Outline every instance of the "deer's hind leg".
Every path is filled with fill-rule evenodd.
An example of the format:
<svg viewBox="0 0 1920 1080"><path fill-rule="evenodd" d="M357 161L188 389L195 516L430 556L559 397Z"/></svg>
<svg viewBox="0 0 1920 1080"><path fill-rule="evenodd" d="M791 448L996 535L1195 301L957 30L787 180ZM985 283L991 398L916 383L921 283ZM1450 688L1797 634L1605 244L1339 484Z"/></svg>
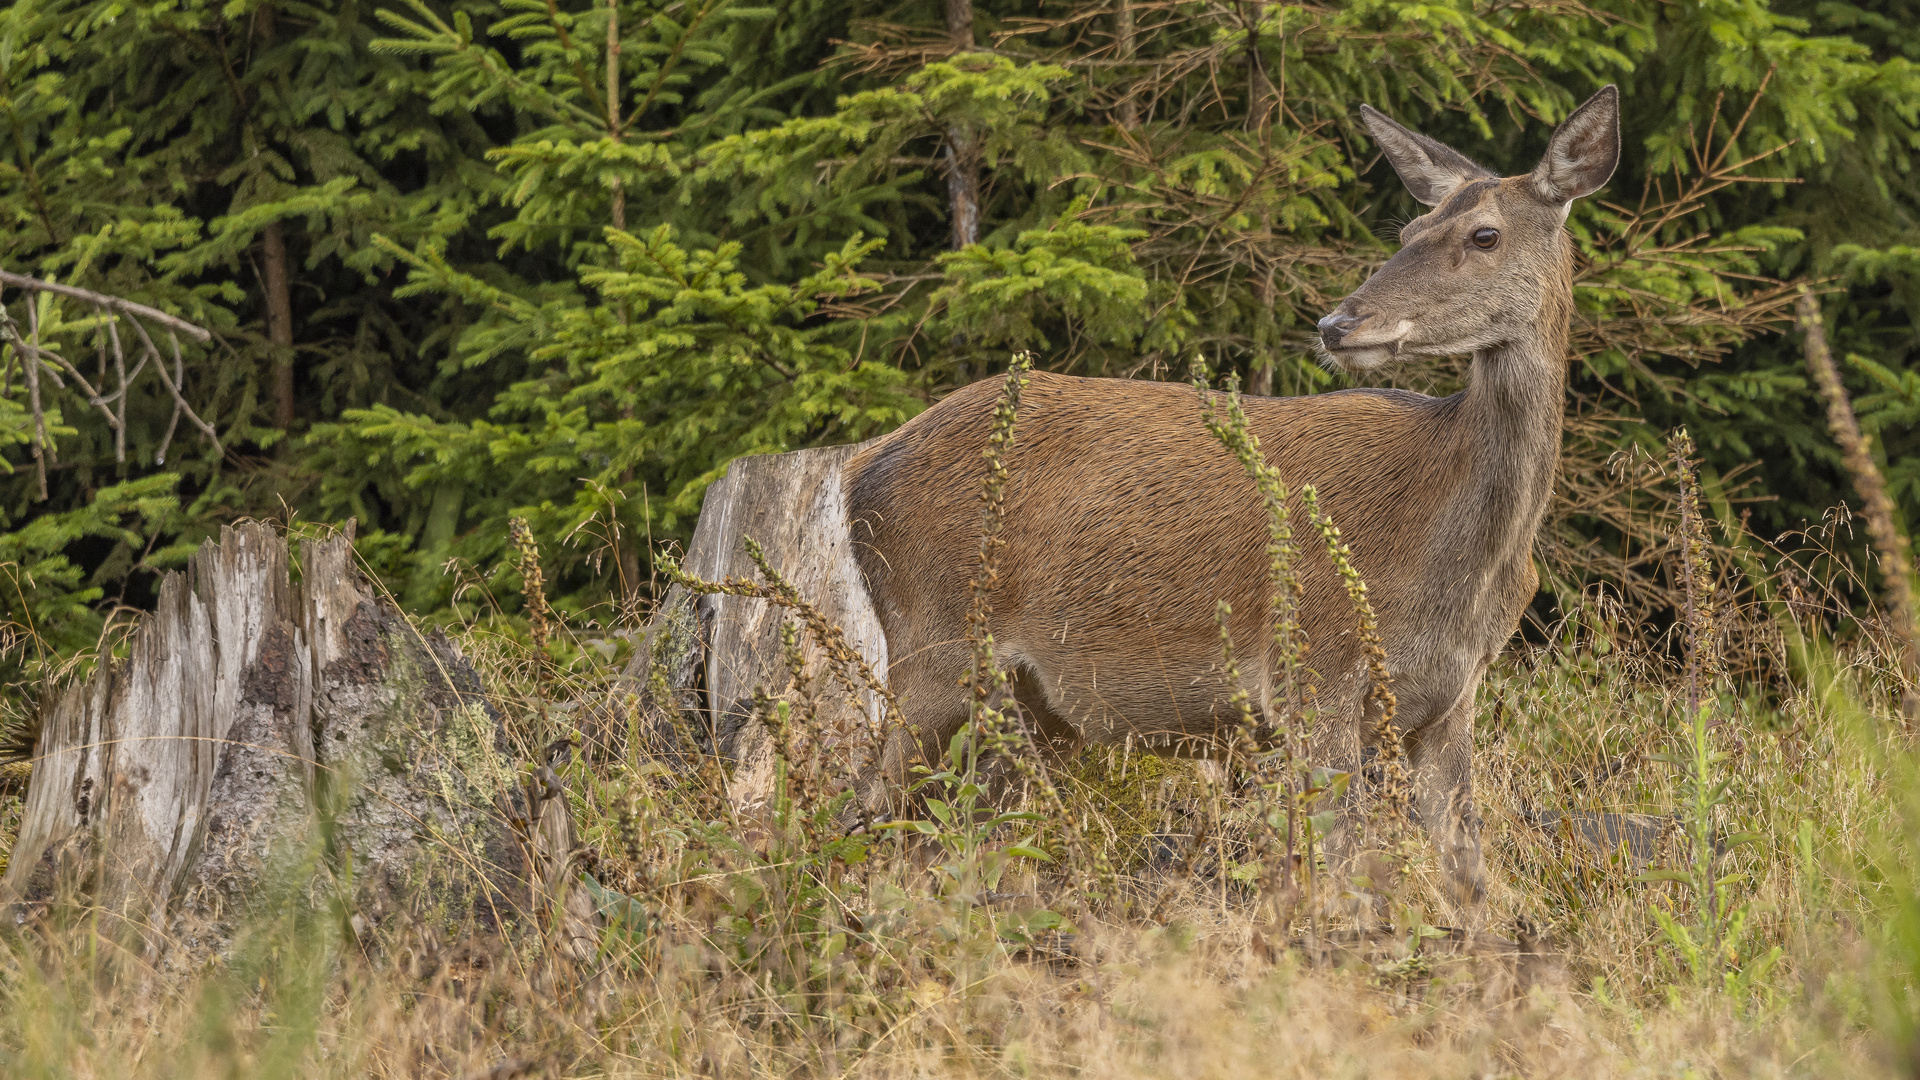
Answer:
<svg viewBox="0 0 1920 1080"><path fill-rule="evenodd" d="M881 761L892 812L897 814L908 810L907 792L915 780L914 767L921 764L937 770L946 762L951 739L968 723L968 687L951 673L965 670L972 658L970 651L948 648L919 657L896 671L895 686L908 717L908 728L890 733ZM1009 686L991 691L986 705L1001 712L1023 732L1045 766L1054 767L1073 753L1083 743L1079 730L1054 708L1044 691L1041 678L1030 665L1015 658L1006 661ZM978 766L988 805L1001 808L1009 807L1023 784L1022 769L998 748L984 747Z"/></svg>

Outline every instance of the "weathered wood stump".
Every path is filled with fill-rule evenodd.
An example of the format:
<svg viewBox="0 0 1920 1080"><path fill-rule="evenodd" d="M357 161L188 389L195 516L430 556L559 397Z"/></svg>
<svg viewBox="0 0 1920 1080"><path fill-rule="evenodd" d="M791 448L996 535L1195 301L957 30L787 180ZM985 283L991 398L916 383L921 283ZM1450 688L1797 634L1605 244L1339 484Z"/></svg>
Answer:
<svg viewBox="0 0 1920 1080"><path fill-rule="evenodd" d="M402 913L435 918L449 931L497 934L535 925L559 910L569 948L591 930L591 907L571 889L572 823L549 775L516 771L501 722L472 667L442 635L421 635L352 568L351 532L300 545L299 582L291 581L287 542L268 525L227 528L161 585L158 609L136 628L126 660L102 663L91 679L43 698L38 742L18 840L0 890L0 907L18 922L57 902L84 903L118 917L156 953L165 944L218 949L266 897L326 897L349 904L355 931L372 932Z"/></svg>
<svg viewBox="0 0 1920 1080"><path fill-rule="evenodd" d="M688 718L701 751L718 753L736 763L728 794L736 807L749 807L764 799L771 783L772 755L766 729L752 719L754 691L783 692L791 680L781 629L792 614L762 598L720 594L696 595L675 584L655 612L642 647L625 673L626 704L646 717L641 729L657 751L683 752ZM744 544L749 537L761 546L769 563L832 623L882 680L888 660L885 639L856 564L841 485L841 468L862 446L849 445L738 459L708 491L681 568L687 575L712 582L731 577L757 581L760 575ZM826 713L825 726L878 728L884 705L877 695L864 688L853 695L822 695L821 706ZM802 651L810 665L820 660L817 644L807 639Z"/></svg>

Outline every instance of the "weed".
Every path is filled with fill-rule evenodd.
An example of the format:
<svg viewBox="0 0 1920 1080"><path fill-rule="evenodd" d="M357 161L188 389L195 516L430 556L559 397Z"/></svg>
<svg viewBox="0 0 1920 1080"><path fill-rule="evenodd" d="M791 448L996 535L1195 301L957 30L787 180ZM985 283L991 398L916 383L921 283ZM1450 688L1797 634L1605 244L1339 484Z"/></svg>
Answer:
<svg viewBox="0 0 1920 1080"><path fill-rule="evenodd" d="M1242 687L1226 619L1232 612L1223 602L1217 614L1222 641L1223 668L1234 690L1231 701L1241 716L1236 736L1243 759L1255 763L1256 790L1272 798L1279 810L1256 810L1254 818L1268 830L1278 829L1282 860L1277 874L1262 870L1258 874L1276 893L1282 931L1296 906L1295 893L1302 892L1309 910L1315 910L1315 806L1343 782L1316 772L1308 763L1314 690L1304 666L1309 645L1298 615L1301 593L1289 507L1290 490L1282 474L1263 457L1241 406L1237 376L1230 376L1223 402L1208 388L1206 367L1196 361L1191 379L1201 400L1202 420L1209 433L1235 456L1259 492L1267 514L1271 644L1266 663L1272 675L1272 691L1257 723L1249 696ZM1317 835L1330 831L1331 819L1321 820Z"/></svg>
<svg viewBox="0 0 1920 1080"><path fill-rule="evenodd" d="M1714 704L1709 696L1719 680L1715 656L1715 611L1709 583L1714 579L1698 500L1698 481L1691 458L1693 443L1683 428L1670 439L1670 452L1680 491L1679 571L1684 595L1682 630L1684 655L1682 728L1677 751L1652 757L1675 765L1682 778L1683 797L1679 816L1688 842L1684 868L1648 870L1641 880L1677 882L1689 893L1696 916L1689 926L1665 906L1652 908L1663 934L1696 985L1721 984L1729 999L1745 1005L1783 954L1778 944L1755 954L1746 949L1752 903L1737 901L1735 889L1745 875L1720 872L1731 849L1765 839L1758 833L1722 831L1717 818L1729 800L1729 783L1718 776L1728 756L1716 746Z"/></svg>
<svg viewBox="0 0 1920 1080"><path fill-rule="evenodd" d="M1892 630L1904 648L1900 668L1907 683L1903 696L1903 718L1910 735L1920 718L1920 613L1916 612L1913 590L1913 566L1910 541L1898 528L1896 510L1831 358L1818 300L1809 287L1801 285L1797 296L1797 317L1804 335L1807 364L1827 406L1829 427L1863 503L1869 534L1882 563L1886 614Z"/></svg>

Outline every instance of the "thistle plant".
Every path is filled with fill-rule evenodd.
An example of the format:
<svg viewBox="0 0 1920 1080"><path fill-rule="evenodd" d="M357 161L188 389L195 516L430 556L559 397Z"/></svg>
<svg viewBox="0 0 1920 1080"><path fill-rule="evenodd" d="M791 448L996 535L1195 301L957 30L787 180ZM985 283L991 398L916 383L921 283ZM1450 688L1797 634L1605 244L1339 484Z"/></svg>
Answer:
<svg viewBox="0 0 1920 1080"><path fill-rule="evenodd" d="M522 578L522 590L533 643L533 660L538 691L537 702L541 730L548 728L547 691L551 683L551 659L548 649L552 626L550 618L551 611L544 589L544 579L538 544L529 523L524 517L510 518L509 527L514 563Z"/></svg>
<svg viewBox="0 0 1920 1080"><path fill-rule="evenodd" d="M991 631L992 592L1000 573L1000 551L1005 547L1006 453L1012 449L1020 399L1034 361L1031 353L1013 357L983 456L987 466L980 493L983 509L978 569L970 584L971 602L968 618L968 637L975 660L968 679L970 721L968 727L976 752L987 747L999 752L1045 809L1045 816L1056 825L1068 850L1069 865L1091 872L1075 884L1082 899L1116 895L1114 871L1104 845L1087 845L1081 807L1063 797L1039 758L1040 749L1022 717L1004 706L1012 700L1008 673L996 662ZM1047 858L1043 852L1033 848L1030 857Z"/></svg>
<svg viewBox="0 0 1920 1080"><path fill-rule="evenodd" d="M1021 354L1010 365L983 453L985 471L980 490L983 511L977 570L971 581L967 636L974 658L967 677L968 721L950 740L944 768L932 772L917 786L922 792L939 791L945 798L927 794L924 802L936 821L908 823L921 833L938 838L956 858L942 868L960 889L963 902L970 902L978 890L995 888L1007 864L1006 858L986 851L991 835L1002 825L1039 819L1040 815L1022 811L982 812L989 796L981 757L1005 743L1017 725L1007 716L1006 703L1011 700L1010 677L994 657L991 629L992 591L1000 576L1000 553L1005 545L1006 453L1012 447L1021 393L1026 384L1032 358ZM1044 852L1025 844L1015 844L1010 852L1045 859Z"/></svg>
<svg viewBox="0 0 1920 1080"><path fill-rule="evenodd" d="M1820 304L1810 288L1803 284L1798 289L1796 314L1804 336L1806 363L1826 403L1829 431L1843 452L1843 462L1862 501L1869 535L1880 560L1884 582L1884 604L1888 623L1901 648L1902 716L1907 733L1911 735L1920 716L1920 615L1916 611L1911 543L1897 525L1898 512L1834 364L1826 337Z"/></svg>
<svg viewBox="0 0 1920 1080"><path fill-rule="evenodd" d="M1193 384L1201 396L1203 422L1211 435L1233 454L1258 488L1268 519L1268 575L1272 593L1272 653L1277 676L1271 703L1274 717L1298 717L1305 712L1311 694L1304 675L1304 660L1310 644L1299 622L1300 585L1297 572L1297 546L1293 537L1288 505L1290 492L1283 475L1261 455L1258 438L1251 432L1240 400L1238 374L1229 374L1224 399L1207 388L1207 369L1197 361L1193 371ZM1305 732L1295 733L1303 741Z"/></svg>

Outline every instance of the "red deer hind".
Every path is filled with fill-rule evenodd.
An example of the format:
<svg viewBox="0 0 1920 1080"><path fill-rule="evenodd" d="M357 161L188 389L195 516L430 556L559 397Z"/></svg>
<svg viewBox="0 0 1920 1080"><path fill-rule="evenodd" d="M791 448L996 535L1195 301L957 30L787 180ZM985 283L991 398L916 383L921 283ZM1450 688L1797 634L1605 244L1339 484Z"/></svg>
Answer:
<svg viewBox="0 0 1920 1080"><path fill-rule="evenodd" d="M1560 445L1572 297L1573 246L1564 226L1571 202L1604 186L1619 158L1618 91L1608 85L1566 119L1531 173L1506 179L1363 105L1365 124L1414 197L1433 210L1403 226L1401 250L1318 324L1325 356L1356 375L1403 357L1473 354L1467 389L1442 399L1391 389L1356 389L1296 398L1248 398L1244 409L1264 454L1294 488L1311 483L1351 544L1375 604L1414 784L1414 810L1439 850L1455 899L1477 918L1485 891L1479 820L1472 803L1471 750L1475 691L1486 667L1511 636L1538 583L1530 553L1551 493ZM1035 374L1022 399L1007 491L1007 534L991 629L1020 707L1056 747L1124 740L1206 743L1237 720L1221 675L1216 602L1228 601L1246 689L1264 703L1271 680L1265 508L1238 462L1203 429L1193 389L1181 385ZM887 772L898 785L912 756L934 757L968 716L958 681L971 666L965 629L980 526L980 465L1000 383L988 380L962 389L848 461L844 487L859 563L887 641L889 675L911 732L888 747ZM1316 764L1353 771L1369 738L1365 669L1350 606L1327 555L1302 546L1299 615L1324 710L1311 747Z"/></svg>

